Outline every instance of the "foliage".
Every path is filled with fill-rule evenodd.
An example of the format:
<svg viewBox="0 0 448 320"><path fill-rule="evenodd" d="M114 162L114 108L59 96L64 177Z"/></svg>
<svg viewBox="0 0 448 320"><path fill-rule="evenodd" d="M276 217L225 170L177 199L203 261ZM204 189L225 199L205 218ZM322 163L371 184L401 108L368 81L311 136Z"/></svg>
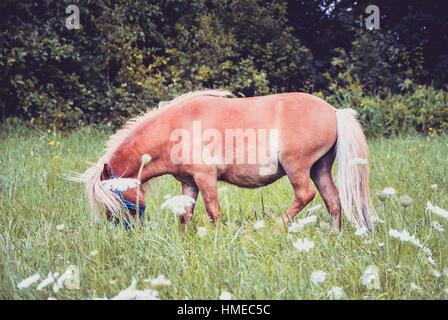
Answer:
<svg viewBox="0 0 448 320"><path fill-rule="evenodd" d="M238 0L230 1L208 0L100 1L82 0L75 3L80 8L81 30L69 30L65 27L66 7L73 3L69 0L5 0L0 3L0 109L4 117L17 116L31 120L31 124L46 125L63 129L71 129L87 124L117 126L130 117L184 92L204 88L225 88L242 97L292 91L319 92L331 92L336 78L338 89L348 84L337 75L349 72L363 88L363 95L372 99L379 95L402 94L400 87L408 78L415 89L422 85L443 89L447 81L448 60L441 48L446 41L446 32L442 37L436 36L438 31L445 30L446 22L438 4L432 9L422 1L414 0L407 5L396 6L384 1L377 2L383 14L380 30L366 31L363 22L367 1L310 1ZM425 108L431 110L413 101L412 109ZM441 113L437 113L428 118L437 118ZM422 131L423 124L414 128ZM401 100L412 93L406 92ZM436 95L437 90L427 88Z"/></svg>

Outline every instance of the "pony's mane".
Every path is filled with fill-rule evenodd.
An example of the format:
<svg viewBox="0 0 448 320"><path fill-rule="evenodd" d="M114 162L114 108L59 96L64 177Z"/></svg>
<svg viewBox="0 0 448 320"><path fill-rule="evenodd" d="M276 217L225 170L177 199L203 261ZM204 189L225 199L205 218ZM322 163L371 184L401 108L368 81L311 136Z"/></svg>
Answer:
<svg viewBox="0 0 448 320"><path fill-rule="evenodd" d="M106 149L104 155L100 158L99 162L104 163L110 160L111 157L115 151L129 135L143 123L150 118L158 114L162 111L170 107L178 104L186 100L194 97L206 95L211 96L221 97L232 96L232 93L226 90L213 90L208 89L202 90L189 92L181 95L169 101L161 101L157 107L148 110L145 114L135 117L131 119L118 131L110 137L106 145Z"/></svg>

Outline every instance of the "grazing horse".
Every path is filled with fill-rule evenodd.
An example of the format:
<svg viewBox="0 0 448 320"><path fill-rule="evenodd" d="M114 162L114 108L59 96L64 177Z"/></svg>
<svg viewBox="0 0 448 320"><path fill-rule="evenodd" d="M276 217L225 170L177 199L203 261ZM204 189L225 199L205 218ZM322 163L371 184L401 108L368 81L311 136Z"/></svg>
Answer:
<svg viewBox="0 0 448 320"><path fill-rule="evenodd" d="M85 183L87 193L94 215L99 216L99 204L104 206L109 220L116 218L126 204L129 209L125 217L136 219L135 205L137 196L137 187L118 194L105 188L101 182L115 177L138 178L142 155L149 154L153 160L140 171L142 184L153 178L167 174L174 176L182 185L182 193L196 200L200 191L203 197L207 213L215 226L222 212L218 200L217 181L224 181L241 187L254 188L269 185L286 174L293 188L295 200L277 221L281 225L286 224L315 197L314 182L330 214L332 227L341 228L341 207L348 220L358 227L371 228L371 218L375 215L369 195L367 158L368 147L355 111L351 109L336 109L318 97L303 93L288 93L246 98L229 98L230 92L218 90L205 90L184 94L169 102L163 102L142 116L130 120L126 126L109 139L105 152L98 162L74 180ZM192 203L180 217L181 228L192 219L194 208ZM333 181L331 170L336 156L338 160L338 191ZM140 184L139 203L145 205L144 190Z"/></svg>

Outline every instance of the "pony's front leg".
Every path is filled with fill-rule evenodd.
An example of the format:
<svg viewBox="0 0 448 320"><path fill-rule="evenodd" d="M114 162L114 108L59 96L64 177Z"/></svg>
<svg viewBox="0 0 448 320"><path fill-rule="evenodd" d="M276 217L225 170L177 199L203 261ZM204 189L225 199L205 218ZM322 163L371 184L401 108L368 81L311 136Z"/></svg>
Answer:
<svg viewBox="0 0 448 320"><path fill-rule="evenodd" d="M197 200L199 190L197 186L193 181L190 182L182 182L182 194L185 196L189 196L195 200L196 202ZM181 233L185 233L186 224L190 222L193 218L195 203L190 206L185 208L185 213L181 215L180 216L180 229Z"/></svg>
<svg viewBox="0 0 448 320"><path fill-rule="evenodd" d="M212 224L216 227L216 224L219 219L221 211L220 206L218 199L217 183L217 179L216 175L201 174L194 177L196 183L203 197L207 213L211 219Z"/></svg>

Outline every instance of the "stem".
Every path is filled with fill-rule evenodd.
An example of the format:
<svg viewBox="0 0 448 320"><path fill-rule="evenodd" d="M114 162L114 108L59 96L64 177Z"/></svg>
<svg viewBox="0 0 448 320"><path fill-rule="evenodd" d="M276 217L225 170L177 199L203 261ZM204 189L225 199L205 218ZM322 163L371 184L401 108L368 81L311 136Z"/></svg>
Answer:
<svg viewBox="0 0 448 320"><path fill-rule="evenodd" d="M140 184L137 188L137 192L136 205L136 214L138 218L139 216L139 202L140 188ZM142 163L139 170L138 176L138 180L141 184L141 176L142 170L144 166L144 164Z"/></svg>

